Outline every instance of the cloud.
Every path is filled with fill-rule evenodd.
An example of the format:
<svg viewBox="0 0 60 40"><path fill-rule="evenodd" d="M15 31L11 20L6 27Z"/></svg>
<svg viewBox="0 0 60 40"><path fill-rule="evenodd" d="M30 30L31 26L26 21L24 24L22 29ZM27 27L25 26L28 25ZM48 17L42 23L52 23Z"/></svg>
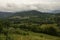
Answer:
<svg viewBox="0 0 60 40"><path fill-rule="evenodd" d="M36 10L46 12L54 10L60 10L60 0L0 0L0 11L13 11L11 12L19 11L32 10Z"/></svg>

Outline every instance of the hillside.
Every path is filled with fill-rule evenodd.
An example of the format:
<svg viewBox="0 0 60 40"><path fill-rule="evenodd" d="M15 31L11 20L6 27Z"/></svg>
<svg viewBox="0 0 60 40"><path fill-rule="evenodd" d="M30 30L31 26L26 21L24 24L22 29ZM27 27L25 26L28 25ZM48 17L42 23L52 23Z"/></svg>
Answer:
<svg viewBox="0 0 60 40"><path fill-rule="evenodd" d="M14 16L16 15L17 16L35 16L46 15L50 14L51 15L50 13L44 13L39 11L33 10L29 11L28 11L16 12Z"/></svg>
<svg viewBox="0 0 60 40"><path fill-rule="evenodd" d="M46 34L40 33L28 32L26 32L22 30L21 29L20 33L10 33L8 34L7 39L5 38L7 37L3 34L0 34L0 40L55 40L60 40L60 37L52 36ZM11 31L12 31L12 30L11 29Z"/></svg>
<svg viewBox="0 0 60 40"><path fill-rule="evenodd" d="M0 18L4 18L2 19L7 18L13 15L13 13L11 12L0 12Z"/></svg>
<svg viewBox="0 0 60 40"><path fill-rule="evenodd" d="M0 19L0 40L60 40L60 13L55 13L57 14L53 13L44 13L37 11L33 10L31 11L26 11L20 12L10 13L6 12L8 13L3 12L5 13L1 12L0 15L0 17L4 19Z"/></svg>
<svg viewBox="0 0 60 40"><path fill-rule="evenodd" d="M30 10L32 11L27 11L17 12L13 14L13 15L8 18L11 20L17 20L15 21L22 20L27 20L32 21L37 23L40 22L38 23L43 22L44 22L47 23L45 22L50 23L48 22L52 23L53 23L54 20L54 23L57 19L58 16L60 19L59 15L60 17L60 13L55 13L57 14L51 13L44 13L34 10Z"/></svg>
<svg viewBox="0 0 60 40"><path fill-rule="evenodd" d="M17 12L12 13L14 12L0 12L0 18L4 18L16 16L23 16L21 17L30 16L28 17L34 16L38 16L47 17L55 15L59 16L58 15L60 16L60 13L54 13L56 14L52 13L44 13L39 11L33 10L29 11L25 11Z"/></svg>

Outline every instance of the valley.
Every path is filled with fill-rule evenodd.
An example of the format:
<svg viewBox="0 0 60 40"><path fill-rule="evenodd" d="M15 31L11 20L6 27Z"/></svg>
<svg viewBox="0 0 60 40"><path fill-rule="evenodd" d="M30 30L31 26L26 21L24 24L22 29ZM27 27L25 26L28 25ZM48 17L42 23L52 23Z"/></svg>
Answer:
<svg viewBox="0 0 60 40"><path fill-rule="evenodd" d="M9 13L0 13L0 40L60 40L60 13L44 13L37 11L34 10L30 11L25 11L21 12ZM5 15L5 16L4 17L4 15Z"/></svg>

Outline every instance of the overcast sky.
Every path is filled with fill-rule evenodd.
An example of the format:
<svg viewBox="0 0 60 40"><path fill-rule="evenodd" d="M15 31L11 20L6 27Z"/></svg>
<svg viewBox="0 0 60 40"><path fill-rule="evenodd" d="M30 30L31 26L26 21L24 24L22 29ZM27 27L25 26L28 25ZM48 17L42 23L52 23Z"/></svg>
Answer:
<svg viewBox="0 0 60 40"><path fill-rule="evenodd" d="M10 11L14 12L17 11L30 10L36 10L46 12L56 10L60 10L60 0L0 0L0 11Z"/></svg>

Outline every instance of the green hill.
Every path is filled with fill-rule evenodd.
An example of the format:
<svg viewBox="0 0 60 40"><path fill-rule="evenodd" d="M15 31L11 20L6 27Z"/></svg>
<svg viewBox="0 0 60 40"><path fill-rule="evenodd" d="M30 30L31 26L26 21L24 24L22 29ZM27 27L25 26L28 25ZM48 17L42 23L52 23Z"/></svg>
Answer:
<svg viewBox="0 0 60 40"><path fill-rule="evenodd" d="M0 40L60 40L60 13L56 13L56 14L55 13L42 13L43 12L35 11L35 10L32 10L32 11L23 11L23 12L16 12L16 13L11 13L11 14L10 13L6 13L5 14L3 13L3 14L1 13L0 17L1 16L1 18L3 18L3 19L0 19ZM1 15L5 15L5 16L1 16ZM5 17L6 16L6 17Z"/></svg>

